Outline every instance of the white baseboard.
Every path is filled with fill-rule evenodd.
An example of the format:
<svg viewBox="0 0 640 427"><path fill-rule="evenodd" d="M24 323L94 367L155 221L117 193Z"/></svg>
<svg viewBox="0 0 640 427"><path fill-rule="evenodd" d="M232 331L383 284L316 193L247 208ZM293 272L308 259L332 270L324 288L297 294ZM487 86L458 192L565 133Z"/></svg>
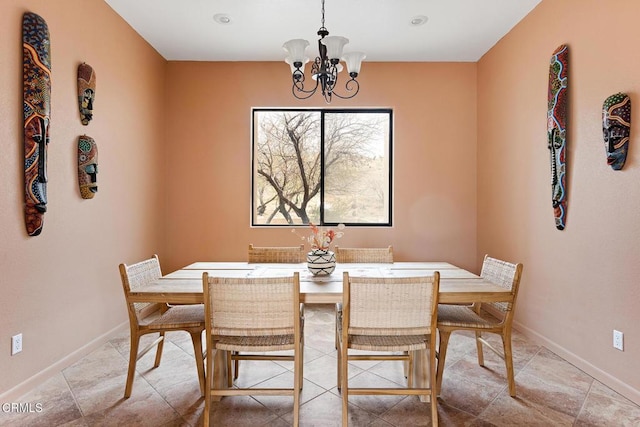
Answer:
<svg viewBox="0 0 640 427"><path fill-rule="evenodd" d="M539 334L533 330L519 323L514 321L513 327L530 339L540 344L602 383L631 401L640 406L640 391L634 388L590 363L556 343Z"/></svg>
<svg viewBox="0 0 640 427"><path fill-rule="evenodd" d="M20 398L31 391L44 382L48 380L103 345L117 335L129 328L129 322L127 321L119 325L54 363L53 364L0 395L0 402L18 402Z"/></svg>

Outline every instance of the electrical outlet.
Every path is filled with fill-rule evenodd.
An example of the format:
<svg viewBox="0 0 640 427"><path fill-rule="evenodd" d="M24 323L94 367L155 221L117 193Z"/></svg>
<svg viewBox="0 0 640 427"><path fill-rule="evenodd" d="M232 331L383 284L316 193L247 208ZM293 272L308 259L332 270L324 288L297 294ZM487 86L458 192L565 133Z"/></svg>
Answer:
<svg viewBox="0 0 640 427"><path fill-rule="evenodd" d="M623 351L623 332L617 331L618 330L613 330L613 347L621 351Z"/></svg>
<svg viewBox="0 0 640 427"><path fill-rule="evenodd" d="M12 341L12 346L11 355L14 355L22 351L22 335L20 332L19 334L12 336L11 343Z"/></svg>

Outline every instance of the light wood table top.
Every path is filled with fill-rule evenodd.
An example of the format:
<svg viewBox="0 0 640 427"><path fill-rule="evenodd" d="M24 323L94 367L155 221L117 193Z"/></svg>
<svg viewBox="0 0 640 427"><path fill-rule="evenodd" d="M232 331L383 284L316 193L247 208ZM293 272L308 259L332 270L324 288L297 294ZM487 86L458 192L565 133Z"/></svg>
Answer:
<svg viewBox="0 0 640 427"><path fill-rule="evenodd" d="M441 277L439 299L439 303L462 303L508 301L512 298L509 291L499 286L486 281L472 273L447 263L431 262L417 263L369 264L338 264L335 271L330 276L313 276L307 269L305 263L297 264L263 264L202 262L193 264L171 273L156 281L131 293L132 299L137 302L163 302L175 304L203 303L202 274L207 271L210 275L228 277L274 277L293 274L297 270L300 274L300 301L311 304L337 303L342 301L342 288L343 272L348 271L351 276L396 277L408 277L424 275L432 275L434 271L439 271Z"/></svg>
<svg viewBox="0 0 640 427"><path fill-rule="evenodd" d="M261 265L267 264L261 264L242 262L195 262L182 268L182 270L211 270L215 269L234 270L249 270ZM365 265L379 266L387 266L394 269L431 269L435 270L452 269L460 269L460 268L447 262L398 262L394 263L369 263ZM283 268L292 268L297 269L304 268L305 264L287 263L268 264L268 265ZM340 263L339 266L363 266L363 263Z"/></svg>

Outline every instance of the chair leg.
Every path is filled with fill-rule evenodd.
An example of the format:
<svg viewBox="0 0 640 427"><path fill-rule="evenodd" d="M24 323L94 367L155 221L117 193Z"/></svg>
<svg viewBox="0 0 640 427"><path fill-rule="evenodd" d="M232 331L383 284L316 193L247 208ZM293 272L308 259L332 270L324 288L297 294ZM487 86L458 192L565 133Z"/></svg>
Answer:
<svg viewBox="0 0 640 427"><path fill-rule="evenodd" d="M408 359L403 361L404 376L408 381L409 375L409 371L410 373L409 366L409 361ZM409 353L410 352L406 352L405 353L408 357Z"/></svg>
<svg viewBox="0 0 640 427"><path fill-rule="evenodd" d="M300 390L304 389L303 388L304 380L303 382L304 377L303 372L304 374L304 345L305 347L304 340L304 334L301 334L300 357L300 368L299 366L300 371L300 375L301 381L300 386Z"/></svg>
<svg viewBox="0 0 640 427"><path fill-rule="evenodd" d="M154 368L158 367L160 364L161 359L162 355L163 347L164 342L165 332L160 332L160 335L163 339L159 341L156 351L156 355L154 364Z"/></svg>
<svg viewBox="0 0 640 427"><path fill-rule="evenodd" d="M236 352L229 352L228 351L226 363L227 361L227 385L230 389L233 386L234 370L232 369L233 363L232 365L233 356ZM236 368L235 372L237 372Z"/></svg>
<svg viewBox="0 0 640 427"><path fill-rule="evenodd" d="M204 396L205 392L205 375L203 355L202 342L202 332L200 331L190 332L194 348L194 354L196 362L197 368L198 377L201 391L201 395Z"/></svg>
<svg viewBox="0 0 640 427"><path fill-rule="evenodd" d="M347 343L342 342L340 350L342 351L341 358L341 363L339 368L341 371L341 383L342 405L342 426L344 427L348 426L348 350L346 347Z"/></svg>
<svg viewBox="0 0 640 427"><path fill-rule="evenodd" d="M212 398L211 391L213 387L214 371L214 351L208 347L210 342L211 341L207 340L207 358L206 356L207 366L205 372L205 382L206 386L205 395L205 405L203 417L203 427L209 427L210 423L211 399Z"/></svg>
<svg viewBox="0 0 640 427"><path fill-rule="evenodd" d="M239 360L236 359L234 363L234 372L233 376L234 380L236 380L238 379L239 371ZM234 352L234 354L238 354L238 352Z"/></svg>
<svg viewBox="0 0 640 427"><path fill-rule="evenodd" d="M418 350L414 353L419 359L419 363L422 365L420 369L413 368L414 362L412 358L411 363L412 367L415 372L412 375L410 372L410 378L414 377L417 383L414 387L422 388L426 388L428 382L430 389L434 387L430 384L434 381L432 377L428 377L428 373L430 372L431 366L427 357L427 349L422 350ZM421 395L420 400L426 402L429 395ZM427 366L430 368L427 371ZM430 398L433 400L433 397Z"/></svg>
<svg viewBox="0 0 640 427"><path fill-rule="evenodd" d="M480 366L484 366L484 361L482 344L481 340L480 340L482 336L480 331L476 331L475 333L476 337L476 341L477 351L478 362Z"/></svg>
<svg viewBox="0 0 640 427"><path fill-rule="evenodd" d="M212 341L213 351L208 353L212 355L212 378L211 383L214 390L227 389L227 376L232 374L227 372L227 361L231 354L231 351L228 351L216 349L217 340ZM218 401L223 397L220 395L212 395L212 401ZM209 366L208 362L207 366Z"/></svg>
<svg viewBox="0 0 640 427"><path fill-rule="evenodd" d="M132 332L130 339L130 353L128 371L125 389L124 398L129 398L132 392L132 388L135 372L136 367L138 350L139 346L139 341L140 337Z"/></svg>
<svg viewBox="0 0 640 427"><path fill-rule="evenodd" d="M339 334L338 325L340 321L341 323L340 315L342 308L341 304L337 303L335 307L335 337L334 346L336 350L338 349L339 341Z"/></svg>
<svg viewBox="0 0 640 427"><path fill-rule="evenodd" d="M302 372L303 359L302 354L302 350L303 346L299 342L298 348L294 350L294 396L293 394L294 399L293 406L294 404L293 417L293 427L299 427L299 422L300 396L301 392L303 379Z"/></svg>
<svg viewBox="0 0 640 427"><path fill-rule="evenodd" d="M437 365L436 386L436 394L439 395L441 390L443 375L445 364L448 343L451 333L450 331L445 331L439 330L439 338L438 361Z"/></svg>
<svg viewBox="0 0 640 427"><path fill-rule="evenodd" d="M340 345L340 343L338 340L337 353L337 388L338 392L340 392L342 386L341 381L342 357Z"/></svg>
<svg viewBox="0 0 640 427"><path fill-rule="evenodd" d="M509 389L509 393L511 397L516 397L516 391L514 375L514 371L511 340L511 336L510 331L506 331L502 336L504 353L504 358L506 366L507 376Z"/></svg>
<svg viewBox="0 0 640 427"><path fill-rule="evenodd" d="M406 361L405 366L405 376L407 379L408 388L412 388L413 387L413 383L414 363L414 356L415 352L414 351L411 351L407 352L408 357L408 361Z"/></svg>
<svg viewBox="0 0 640 427"><path fill-rule="evenodd" d="M428 359L425 351L423 362L429 362L429 383L431 403L431 409L432 427L438 427L437 396L438 385L436 378L437 373L436 370L435 358L434 356L436 351L435 344L435 334L432 334L430 338L431 342L429 348L429 355Z"/></svg>

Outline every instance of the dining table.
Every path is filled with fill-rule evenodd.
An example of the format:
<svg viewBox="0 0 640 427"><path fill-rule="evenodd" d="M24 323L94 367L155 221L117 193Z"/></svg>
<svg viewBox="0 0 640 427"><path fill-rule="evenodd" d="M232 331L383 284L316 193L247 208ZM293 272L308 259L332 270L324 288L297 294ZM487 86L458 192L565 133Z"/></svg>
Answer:
<svg viewBox="0 0 640 427"><path fill-rule="evenodd" d="M344 272L348 272L350 276L371 277L405 277L430 276L437 270L440 275L438 302L442 304L472 304L478 302L511 302L513 297L510 290L489 282L469 271L446 262L404 262L382 263L338 263L332 274L320 276L313 275L307 268L306 263L259 263L237 262L217 262L201 261L187 265L143 286L131 291L130 298L131 302L152 302L172 304L203 304L203 273L218 277L282 277L298 272L300 280L300 302L307 304L331 304L342 302L342 289ZM226 361L226 352L216 352L215 364L222 369L215 369L216 375L213 380L214 387L219 388L226 387L227 382ZM412 375L416 386L420 387L428 367L421 364L422 357L416 357ZM429 401L428 397L421 397L421 401Z"/></svg>
<svg viewBox="0 0 640 427"><path fill-rule="evenodd" d="M202 275L206 271L210 276L227 277L280 277L298 272L300 277L300 301L306 304L329 304L342 302L342 293L343 273L347 272L352 276L387 277L411 277L425 275L432 275L437 270L440 276L439 303L450 304L471 304L475 302L509 302L512 296L509 290L485 280L471 272L446 262L405 262L383 263L338 263L333 274L322 276L314 276L307 268L306 263L281 264L277 263L217 262L194 262L131 292L131 300L135 302L155 302L173 304L190 304L203 303Z"/></svg>

